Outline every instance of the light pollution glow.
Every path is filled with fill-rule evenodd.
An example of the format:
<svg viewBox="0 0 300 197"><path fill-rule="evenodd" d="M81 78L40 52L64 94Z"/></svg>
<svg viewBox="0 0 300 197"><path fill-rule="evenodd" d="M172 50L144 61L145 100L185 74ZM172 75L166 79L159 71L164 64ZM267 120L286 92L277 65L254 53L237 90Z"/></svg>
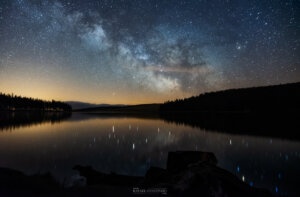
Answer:
<svg viewBox="0 0 300 197"><path fill-rule="evenodd" d="M242 2L238 1L224 2L178 1L174 2L164 1L62 1L43 1L14 0L0 2L0 92L48 100L77 101L96 103L125 104L158 103L173 99L187 97L205 92L225 89L293 82L300 81L299 20L296 16L300 6L293 1Z"/></svg>

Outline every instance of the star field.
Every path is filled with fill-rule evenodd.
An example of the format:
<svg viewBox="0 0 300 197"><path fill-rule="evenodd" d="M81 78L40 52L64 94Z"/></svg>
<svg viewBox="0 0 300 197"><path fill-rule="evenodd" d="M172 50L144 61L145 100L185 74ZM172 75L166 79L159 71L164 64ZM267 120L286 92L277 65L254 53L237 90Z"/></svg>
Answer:
<svg viewBox="0 0 300 197"><path fill-rule="evenodd" d="M225 89L295 82L300 80L300 23L300 1L177 1L157 0L82 1L77 0L63 1L19 0L5 1L0 2L0 91L45 99L74 100L98 103L122 103L126 104L160 102L172 99L186 97L209 91L215 91Z"/></svg>

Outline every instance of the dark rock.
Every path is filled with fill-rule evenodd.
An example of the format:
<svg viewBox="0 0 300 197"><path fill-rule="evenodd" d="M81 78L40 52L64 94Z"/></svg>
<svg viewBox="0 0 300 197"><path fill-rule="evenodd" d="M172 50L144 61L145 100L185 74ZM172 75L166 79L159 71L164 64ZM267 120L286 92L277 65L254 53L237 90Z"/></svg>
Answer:
<svg viewBox="0 0 300 197"><path fill-rule="evenodd" d="M234 175L227 171L207 162L199 162L188 166L185 170L181 171L182 172L173 173L169 180L170 182L169 192L172 194L186 196L197 196L200 194L203 196L229 196L233 197L246 196L244 197L251 196L272 196L271 193L266 190L262 189L258 189L251 187L246 183L245 183L240 180Z"/></svg>
<svg viewBox="0 0 300 197"><path fill-rule="evenodd" d="M23 173L19 171L7 168L1 168L0 166L0 196L11 196L11 194L18 196L19 196L19 194L33 195L42 194L46 194L58 191L61 189L59 184L53 177L50 173L31 175L26 175Z"/></svg>
<svg viewBox="0 0 300 197"><path fill-rule="evenodd" d="M147 172L144 178L140 177L127 176L114 174L105 174L95 170L90 167L76 166L73 168L79 171L81 176L86 176L88 184L109 185L113 187L124 186L130 189L134 188L138 188L147 191L152 188L160 188L167 191L168 196L215 196L238 197L242 196L247 197L267 197L272 195L268 190L251 187L246 183L239 180L236 176L229 172L216 166L217 160L214 154L209 152L183 151L178 151L176 152L170 152L168 158L167 169L164 169L156 167L151 167ZM152 193L148 193L148 195L153 195Z"/></svg>
<svg viewBox="0 0 300 197"><path fill-rule="evenodd" d="M76 165L73 169L79 171L80 175L79 178L85 177L87 184L86 186L63 188L52 178L51 174L47 173L42 175L33 175L29 176L19 171L4 168L0 168L0 196L99 196L99 191L102 196L132 196L134 192L141 193L145 196L161 195L176 196L200 196L253 197L264 197L273 196L268 190L251 187L246 183L240 180L233 174L216 166L217 161L213 153L188 151L178 151L176 152L170 152L168 156L168 168L164 169L156 167L151 167L147 172L145 177L129 176L112 173L111 174L103 173L93 169L91 166L84 166Z"/></svg>
<svg viewBox="0 0 300 197"><path fill-rule="evenodd" d="M99 183L102 183L105 179L106 178L104 173L99 172L95 170L90 166L84 166L76 165L72 168L80 173L80 176L86 177L87 183L87 185L91 185Z"/></svg>
<svg viewBox="0 0 300 197"><path fill-rule="evenodd" d="M83 166L77 165L73 167L73 169L79 171L80 175L86 177L87 183L87 185L103 184L112 185L131 186L138 184L144 179L141 177L135 176L131 176L121 175L113 173L109 174L103 173L95 170L90 166Z"/></svg>
<svg viewBox="0 0 300 197"><path fill-rule="evenodd" d="M178 151L174 152L169 152L168 156L167 165L167 170L170 172L177 172L181 171L185 169L190 165L194 163L201 162L207 162L211 164L216 165L217 164L217 160L214 154L210 152L192 151Z"/></svg>
<svg viewBox="0 0 300 197"><path fill-rule="evenodd" d="M151 186L156 184L160 182L160 183L164 182L168 182L169 178L170 180L170 175L166 169L164 169L156 167L150 167L145 176L145 178L143 184L147 186Z"/></svg>
<svg viewBox="0 0 300 197"><path fill-rule="evenodd" d="M171 196L221 196L236 197L243 196L247 197L254 196L273 196L268 190L254 188L243 182L234 175L227 171L216 166L217 160L213 153L206 152L184 151L178 151L176 152L170 152L168 156L168 161L167 170L165 170L160 168L152 167L147 171L144 182L144 187L163 188L167 188L168 192Z"/></svg>

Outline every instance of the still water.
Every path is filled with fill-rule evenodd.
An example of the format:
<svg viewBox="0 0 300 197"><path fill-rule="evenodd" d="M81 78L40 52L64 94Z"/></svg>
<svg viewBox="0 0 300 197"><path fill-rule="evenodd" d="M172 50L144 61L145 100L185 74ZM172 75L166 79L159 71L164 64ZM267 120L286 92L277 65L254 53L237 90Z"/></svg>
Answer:
<svg viewBox="0 0 300 197"><path fill-rule="evenodd" d="M169 151L184 150L198 150L212 152L217 156L219 166L230 171L249 184L254 186L267 188L274 193L286 195L294 195L299 194L298 181L300 174L300 141L295 141L240 135L235 135L195 128L188 126L169 123L159 119L149 119L126 117L103 117L81 114L73 114L71 118L60 122L45 122L38 124L0 129L0 166L20 170L28 174L41 173L50 171L58 180L62 181L77 173L71 169L75 164L90 165L95 169L104 172L112 172L130 175L144 175L150 166L166 167L167 155Z"/></svg>

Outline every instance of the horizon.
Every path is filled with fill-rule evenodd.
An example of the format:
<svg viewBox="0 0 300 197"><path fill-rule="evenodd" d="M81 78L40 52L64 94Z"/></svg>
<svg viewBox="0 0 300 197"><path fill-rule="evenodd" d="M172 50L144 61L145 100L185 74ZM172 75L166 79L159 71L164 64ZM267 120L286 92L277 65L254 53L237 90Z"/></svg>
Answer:
<svg viewBox="0 0 300 197"><path fill-rule="evenodd" d="M45 99L29 97L21 95L17 95L13 93L6 93L0 92L0 94L11 95L22 97L30 98L35 99L46 101L50 101L53 100L61 102L68 103L68 104L72 102L75 103L87 104L94 105L109 105L113 106L122 105L126 106L143 105L150 105L155 104L153 105L162 104L171 101L186 99L193 97L202 96L200 95L214 93L223 91L234 90L248 89L255 88L260 88L277 86L288 85L300 83L300 81L298 81L296 82L280 84L275 84L263 86L256 86L237 88L232 88L214 91L200 93L200 94L189 96L191 97L180 98L176 98L172 100L162 101L164 102L150 103L135 103L131 104L121 103L96 103L88 102L77 100L65 100Z"/></svg>
<svg viewBox="0 0 300 197"><path fill-rule="evenodd" d="M262 1L256 2L226 1L178 1L174 2L153 0L154 1L94 1L66 0L48 1L13 0L0 2L0 92L45 100L73 101L94 104L123 104L128 105L162 103L171 100L186 98L204 93L230 89L265 86L300 82L300 56L299 19L297 15L300 5L295 1Z"/></svg>

